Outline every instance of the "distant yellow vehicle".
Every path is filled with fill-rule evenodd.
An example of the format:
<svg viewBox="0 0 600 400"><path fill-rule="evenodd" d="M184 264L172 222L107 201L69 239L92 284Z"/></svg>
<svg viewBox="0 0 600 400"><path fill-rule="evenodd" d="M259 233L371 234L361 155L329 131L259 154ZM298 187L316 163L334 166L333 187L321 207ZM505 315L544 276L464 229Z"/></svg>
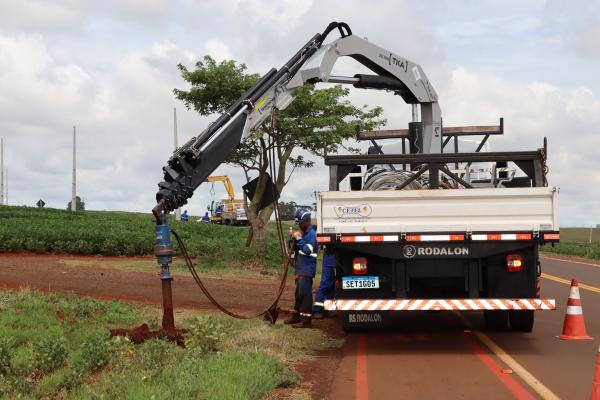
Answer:
<svg viewBox="0 0 600 400"><path fill-rule="evenodd" d="M229 199L224 199L211 204L210 210L211 214L210 219L211 223L230 225L247 225L248 222L246 213L244 207L243 200L235 199L235 195L233 186L228 176L209 176L207 179L208 182L223 182Z"/></svg>

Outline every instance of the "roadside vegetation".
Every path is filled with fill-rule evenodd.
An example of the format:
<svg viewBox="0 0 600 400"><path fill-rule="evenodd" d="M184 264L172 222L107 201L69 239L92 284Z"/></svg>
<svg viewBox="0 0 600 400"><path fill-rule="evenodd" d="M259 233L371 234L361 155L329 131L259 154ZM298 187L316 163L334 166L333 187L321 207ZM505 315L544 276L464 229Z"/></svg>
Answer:
<svg viewBox="0 0 600 400"><path fill-rule="evenodd" d="M339 345L336 340L330 339L320 330L295 330L283 325L270 326L259 320L240 321L224 317L197 313L188 315L186 320L177 324L189 329L185 335L186 349L158 338L136 345L121 336L110 338L109 328L131 326L150 320L151 329L158 329L158 310L149 306L134 305L113 301L103 301L72 295L47 295L26 289L0 292L0 399L58 398L63 399L161 399L253 399L261 397L275 388L293 386L300 380L293 368L294 363L308 357L315 351Z"/></svg>
<svg viewBox="0 0 600 400"><path fill-rule="evenodd" d="M86 255L122 256L152 255L154 242L154 220L151 214L138 213L93 211L76 212L54 209L41 209L26 207L0 206L0 252L64 253ZM171 225L183 238L191 255L200 258L202 263L218 268L232 262L258 263L268 267L279 267L281 262L275 230L270 230L267 255L263 257L259 256L251 249L244 247L249 228L214 225L196 222L192 217L187 223L172 220ZM174 242L175 250L178 245Z"/></svg>
<svg viewBox="0 0 600 400"><path fill-rule="evenodd" d="M548 244L542 247L542 251L551 253L576 256L599 260L600 260L600 229L596 228L592 230L592 243L590 243L590 228L561 228L560 232L561 236L561 241L553 246Z"/></svg>

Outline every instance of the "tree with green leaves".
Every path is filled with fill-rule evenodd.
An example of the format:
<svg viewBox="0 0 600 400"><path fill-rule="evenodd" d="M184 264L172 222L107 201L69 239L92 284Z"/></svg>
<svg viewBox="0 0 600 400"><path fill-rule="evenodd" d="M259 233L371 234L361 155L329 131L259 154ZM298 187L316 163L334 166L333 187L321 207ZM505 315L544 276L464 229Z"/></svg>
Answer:
<svg viewBox="0 0 600 400"><path fill-rule="evenodd" d="M279 210L280 218L285 221L289 221L294 219L295 212L297 208L298 207L296 202L292 201L288 202L280 202L279 205Z"/></svg>
<svg viewBox="0 0 600 400"><path fill-rule="evenodd" d="M267 225L273 213L275 204L260 209L263 197L268 189L268 170L274 171L272 178L277 192L281 193L297 168L311 168L315 163L304 156L308 154L319 156L336 153L341 148L352 151L358 151L349 146L350 140L354 138L357 126L369 130L386 123L381 117L383 109L379 107L355 106L347 98L349 90L338 85L318 90L312 85L306 85L295 90L295 100L284 110L278 111L228 157L227 163L241 167L248 182L258 176L255 194L251 201L244 197L247 216L253 230L253 247L261 254L266 253L267 237ZM245 65L229 59L218 63L207 54L191 71L180 63L178 67L184 80L192 86L188 90L174 89L175 96L185 104L188 109L194 109L202 115L221 113L257 81L260 75L247 73Z"/></svg>
<svg viewBox="0 0 600 400"><path fill-rule="evenodd" d="M75 199L75 210L78 211L84 211L85 209L85 202L78 196L76 196ZM72 201L69 201L67 206L67 210L71 210L71 207Z"/></svg>

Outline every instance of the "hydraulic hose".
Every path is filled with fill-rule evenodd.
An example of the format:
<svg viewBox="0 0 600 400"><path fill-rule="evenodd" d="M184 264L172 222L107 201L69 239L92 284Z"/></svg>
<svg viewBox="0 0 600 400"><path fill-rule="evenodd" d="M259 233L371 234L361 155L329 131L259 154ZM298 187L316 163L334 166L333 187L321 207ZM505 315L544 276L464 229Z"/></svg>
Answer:
<svg viewBox="0 0 600 400"><path fill-rule="evenodd" d="M284 263L283 273L281 281L277 292L275 298L268 307L256 314L250 315L241 315L229 310L215 299L206 287L199 276L190 257L186 247L183 241L177 232L171 229L171 232L175 237L188 268L199 288L214 306L227 315L239 319L251 319L259 317L269 313L275 308L284 291L287 279L289 265L293 253L293 249L288 253Z"/></svg>

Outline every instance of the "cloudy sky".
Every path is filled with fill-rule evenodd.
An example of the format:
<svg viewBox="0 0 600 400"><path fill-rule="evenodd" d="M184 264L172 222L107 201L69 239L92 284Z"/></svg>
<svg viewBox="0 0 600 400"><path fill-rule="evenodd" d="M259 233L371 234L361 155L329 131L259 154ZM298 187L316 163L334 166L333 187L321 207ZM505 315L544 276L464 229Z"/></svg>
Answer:
<svg viewBox="0 0 600 400"><path fill-rule="evenodd" d="M176 69L177 62L190 66L206 53L219 60L232 58L247 64L251 72L262 73L285 62L309 38L333 20L348 22L354 33L422 65L438 93L445 125L491 125L505 117L505 137L493 139L492 150L532 150L541 146L544 135L549 139L550 183L561 187L561 220L563 225L587 225L600 223L600 1L379 1L367 7L365 1L257 0L208 1L126 0L97 2L73 0L0 2L0 136L4 136L10 204L32 205L41 197L51 207L64 208L70 197L72 125L78 128L78 191L89 209L148 211L152 206L162 167L172 151L173 107L178 108L180 143L200 132L212 118L201 117L178 102L171 93L173 88L186 88ZM389 128L407 127L409 107L393 96L371 91L353 90L351 96L354 103L384 106ZM327 171L320 161L313 170L297 172L283 198L310 204L313 191L327 188ZM211 200L225 195L218 185L213 196L208 183L199 188L188 209L199 213ZM241 172L223 165L216 173L231 175L238 190L242 182ZM344 63L337 72L354 73L354 64Z"/></svg>

